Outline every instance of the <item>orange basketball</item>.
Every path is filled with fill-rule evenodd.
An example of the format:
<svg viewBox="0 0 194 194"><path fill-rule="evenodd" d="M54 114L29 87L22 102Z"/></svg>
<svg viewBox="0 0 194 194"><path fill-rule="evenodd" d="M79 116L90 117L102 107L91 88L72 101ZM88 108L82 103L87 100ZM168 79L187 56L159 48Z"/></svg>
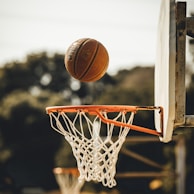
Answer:
<svg viewBox="0 0 194 194"><path fill-rule="evenodd" d="M109 56L107 51L105 47L98 41L94 39L88 38L82 38L72 43L66 52L64 62L67 70L74 78L79 80L83 82L90 82L99 80L106 72L106 71L108 67L109 60Z"/></svg>

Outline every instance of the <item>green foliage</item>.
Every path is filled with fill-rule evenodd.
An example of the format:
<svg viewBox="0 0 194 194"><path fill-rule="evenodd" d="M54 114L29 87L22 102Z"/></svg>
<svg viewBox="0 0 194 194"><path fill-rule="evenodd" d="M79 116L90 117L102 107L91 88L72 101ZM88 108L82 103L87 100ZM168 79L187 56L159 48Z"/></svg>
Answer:
<svg viewBox="0 0 194 194"><path fill-rule="evenodd" d="M98 104L117 104L130 105L145 106L153 105L153 90L154 78L153 69L154 68L150 67L145 68L137 67L131 70L124 70L117 72L119 73L114 76L115 83L110 86L106 88L102 96L98 96L98 98L95 103Z"/></svg>

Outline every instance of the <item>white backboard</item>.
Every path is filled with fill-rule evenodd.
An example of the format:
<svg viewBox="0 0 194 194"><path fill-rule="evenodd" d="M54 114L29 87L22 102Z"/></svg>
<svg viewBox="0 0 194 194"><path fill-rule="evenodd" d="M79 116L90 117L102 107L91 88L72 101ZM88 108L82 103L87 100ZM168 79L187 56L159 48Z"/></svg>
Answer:
<svg viewBox="0 0 194 194"><path fill-rule="evenodd" d="M156 56L155 69L155 106L162 106L164 109L163 132L163 136L159 139L163 142L169 142L172 138L174 128L175 112L175 74L176 52L176 27L175 4L175 0L161 0L161 6L158 25L157 44ZM156 113L155 116L155 126L157 131L161 132L160 123L160 119Z"/></svg>

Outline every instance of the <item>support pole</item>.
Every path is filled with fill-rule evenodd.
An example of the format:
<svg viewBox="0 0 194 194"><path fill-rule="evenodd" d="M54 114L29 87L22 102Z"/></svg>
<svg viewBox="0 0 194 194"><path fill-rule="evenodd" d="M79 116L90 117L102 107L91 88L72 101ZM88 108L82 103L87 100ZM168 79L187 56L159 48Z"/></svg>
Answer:
<svg viewBox="0 0 194 194"><path fill-rule="evenodd" d="M176 193L179 194L185 194L185 177L186 171L185 173L186 167L186 155L185 140L184 136L182 136L180 135L178 139L175 147L176 161L176 172L177 176L176 183Z"/></svg>

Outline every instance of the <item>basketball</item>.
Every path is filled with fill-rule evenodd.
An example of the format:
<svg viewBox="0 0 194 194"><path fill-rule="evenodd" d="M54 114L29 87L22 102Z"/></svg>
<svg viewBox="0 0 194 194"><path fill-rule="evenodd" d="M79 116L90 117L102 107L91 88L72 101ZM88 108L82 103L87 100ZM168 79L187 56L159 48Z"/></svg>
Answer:
<svg viewBox="0 0 194 194"><path fill-rule="evenodd" d="M109 61L109 56L107 50L103 45L103 44L98 41L94 39L88 38L84 38L77 40L70 45L65 54L65 58L64 60L65 66L70 75L76 79L83 82L91 82L96 81L103 77L104 73L105 74L108 67Z"/></svg>

